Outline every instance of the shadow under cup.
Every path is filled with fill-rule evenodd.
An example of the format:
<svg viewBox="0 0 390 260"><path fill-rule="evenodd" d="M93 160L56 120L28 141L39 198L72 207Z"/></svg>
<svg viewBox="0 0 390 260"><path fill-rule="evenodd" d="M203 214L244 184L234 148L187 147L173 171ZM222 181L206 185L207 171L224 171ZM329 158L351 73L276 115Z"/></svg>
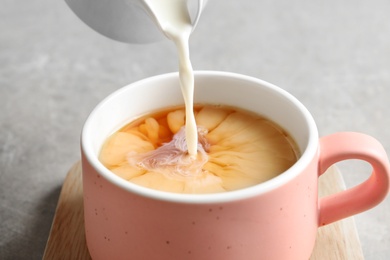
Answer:
<svg viewBox="0 0 390 260"><path fill-rule="evenodd" d="M195 73L195 88L194 103L228 105L255 112L268 118L277 123L289 133L299 146L302 155L292 167L282 174L266 182L245 189L216 194L178 194L153 190L130 183L117 176L104 167L98 160L100 148L109 136L124 125L140 116L159 109L183 104L178 75L174 73L154 77L136 82L116 91L101 102L93 111L84 126L81 143L82 151L84 208L87 243L91 256L96 259L308 259L314 245L318 221L318 197L317 193L318 165L318 132L313 118L304 106L290 94L273 85L255 78L224 72L199 71Z"/></svg>

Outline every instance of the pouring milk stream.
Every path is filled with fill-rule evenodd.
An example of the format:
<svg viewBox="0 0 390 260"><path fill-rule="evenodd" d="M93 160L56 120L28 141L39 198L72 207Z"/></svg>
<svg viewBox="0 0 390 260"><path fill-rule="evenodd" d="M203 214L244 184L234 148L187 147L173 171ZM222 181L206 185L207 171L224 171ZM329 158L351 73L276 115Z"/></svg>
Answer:
<svg viewBox="0 0 390 260"><path fill-rule="evenodd" d="M188 152L191 158L195 158L197 154L198 137L193 108L194 77L191 63L189 57L189 38L198 21L207 0L124 0L120 1L102 0L66 0L67 4L76 14L82 20L92 28L102 34L113 39L130 43L139 43L155 41L163 34L156 32L157 27L171 40L175 43L178 52L179 60L179 70L181 89L184 98L186 115L185 131ZM189 9L192 11L193 18L191 22L191 16Z"/></svg>
<svg viewBox="0 0 390 260"><path fill-rule="evenodd" d="M163 1L159 0L144 0L145 5L154 17L158 25L165 35L175 43L178 52L179 60L179 73L182 92L185 104L186 117L185 127L188 152L191 157L196 157L197 153L198 138L197 129L193 109L194 76L189 53L189 38L193 29L193 27L187 6L187 0L167 0Z"/></svg>

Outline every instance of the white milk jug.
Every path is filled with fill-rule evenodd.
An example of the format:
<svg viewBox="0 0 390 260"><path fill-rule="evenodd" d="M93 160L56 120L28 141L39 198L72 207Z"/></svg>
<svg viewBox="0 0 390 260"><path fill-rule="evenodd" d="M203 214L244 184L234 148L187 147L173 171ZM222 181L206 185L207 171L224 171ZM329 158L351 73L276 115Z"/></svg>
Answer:
<svg viewBox="0 0 390 260"><path fill-rule="evenodd" d="M155 17L148 4L151 0L75 0L64 0L78 17L94 30L109 38L119 41L129 43L146 43L159 41L165 38L159 27ZM187 1L187 5L193 27L195 28L207 0L181 0ZM155 1L165 1L163 0L152 0Z"/></svg>

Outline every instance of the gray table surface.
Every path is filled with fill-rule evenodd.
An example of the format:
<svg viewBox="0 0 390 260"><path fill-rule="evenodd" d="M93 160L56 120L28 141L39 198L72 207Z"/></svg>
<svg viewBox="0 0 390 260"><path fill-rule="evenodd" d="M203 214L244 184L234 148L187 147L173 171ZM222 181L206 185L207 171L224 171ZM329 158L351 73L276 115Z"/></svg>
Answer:
<svg viewBox="0 0 390 260"><path fill-rule="evenodd" d="M79 135L86 117L96 104L108 94L124 85L146 77L178 70L174 45L168 41L145 45L129 45L110 40L89 29L71 12L63 1L28 1L0 0L0 259L38 259L42 257L62 184L68 170L79 158ZM191 52L194 69L231 71L254 76L278 85L293 94L305 104L316 120L321 136L340 131L358 131L372 135L382 142L386 150L390 151L389 113L390 81L390 1L384 0L327 0L280 0L239 1L235 0L210 0L202 18L191 39ZM390 198L376 208L355 217L365 257L372 260L390 259ZM348 187L368 177L370 169L363 163L354 161L340 164Z"/></svg>

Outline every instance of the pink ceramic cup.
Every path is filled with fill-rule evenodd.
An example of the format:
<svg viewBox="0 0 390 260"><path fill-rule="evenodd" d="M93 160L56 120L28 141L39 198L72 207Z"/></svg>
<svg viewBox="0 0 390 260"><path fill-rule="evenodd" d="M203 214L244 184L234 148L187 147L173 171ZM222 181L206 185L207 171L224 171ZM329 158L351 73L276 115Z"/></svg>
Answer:
<svg viewBox="0 0 390 260"><path fill-rule="evenodd" d="M315 122L305 107L295 98L278 87L258 79L232 73L203 71L195 74L195 102L230 105L257 112L275 121L290 133L299 145L302 155L292 167L280 175L266 182L245 189L223 193L201 195L177 194L148 189L125 181L108 170L97 160L100 148L108 136L126 123L139 116L157 109L182 104L183 100L180 90L178 74L174 73L149 78L129 85L110 95L95 108L85 123L81 139L86 237L89 251L93 259L140 259L144 260L219 259L229 260L272 259L308 259L312 252L318 227L369 209L384 199L389 189L389 162L383 147L373 138L363 134L348 132L338 133L319 139ZM344 159L361 159L371 164L373 169L371 176L359 186L318 200L318 177L331 165Z"/></svg>

